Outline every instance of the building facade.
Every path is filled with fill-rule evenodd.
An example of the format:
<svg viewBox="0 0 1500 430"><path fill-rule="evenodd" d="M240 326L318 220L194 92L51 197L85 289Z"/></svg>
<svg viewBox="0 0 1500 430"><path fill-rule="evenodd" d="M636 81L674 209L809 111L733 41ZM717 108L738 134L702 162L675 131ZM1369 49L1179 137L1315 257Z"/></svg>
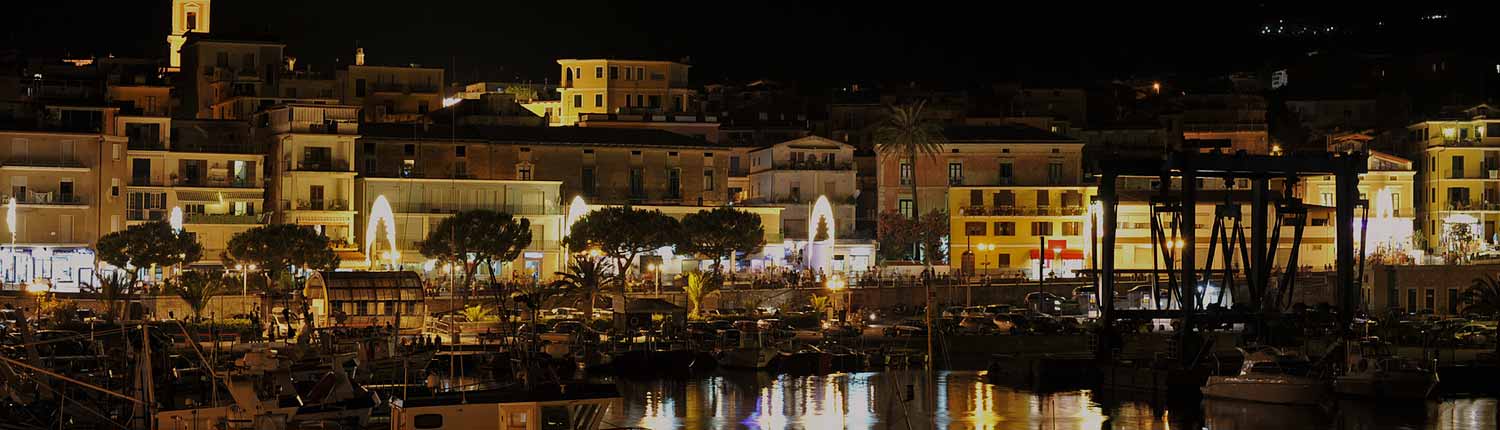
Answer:
<svg viewBox="0 0 1500 430"><path fill-rule="evenodd" d="M678 62L604 59L560 59L561 73L558 89L561 97L561 109L556 126L569 126L577 124L584 114L635 113L665 114L670 113L697 113L697 91L687 86L690 66Z"/></svg>
<svg viewBox="0 0 1500 430"><path fill-rule="evenodd" d="M128 162L129 180L126 193L126 219L129 224L167 220L173 207L183 210L183 230L196 236L204 251L200 264L223 264L220 258L230 239L236 234L265 223L265 155L254 140L248 122L228 120L173 120L167 128L165 123L128 118L124 125L129 131Z"/></svg>
<svg viewBox="0 0 1500 430"><path fill-rule="evenodd" d="M1498 243L1496 225L1500 218L1500 119L1490 119L1489 107L1481 105L1465 112L1463 116L1449 120L1424 121L1408 127L1408 134L1416 163L1420 167L1416 175L1417 217L1417 230L1424 249L1435 254L1460 255L1476 251L1482 246L1493 246Z"/></svg>
<svg viewBox="0 0 1500 430"><path fill-rule="evenodd" d="M336 251L352 251L356 249L354 228L357 209L353 206L355 171L355 140L358 136L360 108L356 106L291 104L278 106L256 114L256 135L269 154L271 188L268 202L272 214L270 222L311 226L329 238ZM353 264L363 260L362 256L345 255L345 264Z"/></svg>

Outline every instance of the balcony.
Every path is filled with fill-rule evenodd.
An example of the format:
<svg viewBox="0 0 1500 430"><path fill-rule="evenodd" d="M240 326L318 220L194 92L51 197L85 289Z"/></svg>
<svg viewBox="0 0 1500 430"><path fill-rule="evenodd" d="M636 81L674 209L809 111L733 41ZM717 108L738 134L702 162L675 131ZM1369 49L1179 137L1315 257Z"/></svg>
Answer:
<svg viewBox="0 0 1500 430"><path fill-rule="evenodd" d="M821 160L815 160L811 161L805 160L800 162L794 161L781 162L773 164L773 168L777 170L854 170L854 163L849 161L829 163Z"/></svg>
<svg viewBox="0 0 1500 430"><path fill-rule="evenodd" d="M60 155L52 156L33 155L31 156L14 156L7 158L3 165L5 167L22 167L48 169L79 169L86 168L82 162L72 157L64 157Z"/></svg>
<svg viewBox="0 0 1500 430"><path fill-rule="evenodd" d="M194 144L174 143L170 150L174 152L199 153L236 154L259 154L260 150L256 145L250 144L236 145L214 144Z"/></svg>
<svg viewBox="0 0 1500 430"><path fill-rule="evenodd" d="M127 209L127 220L132 221L157 221L166 219L168 213L166 209Z"/></svg>
<svg viewBox="0 0 1500 430"><path fill-rule="evenodd" d="M1452 211L1500 211L1500 203L1478 202L1457 201L1455 202L1450 202L1447 206L1447 210Z"/></svg>
<svg viewBox="0 0 1500 430"><path fill-rule="evenodd" d="M398 203L393 208L397 213L414 214L422 213L431 214L453 214L461 211L481 209L500 211L516 215L554 215L561 214L561 209L559 205L551 204L532 205L516 204L491 205L487 204L464 204Z"/></svg>
<svg viewBox="0 0 1500 430"><path fill-rule="evenodd" d="M17 205L42 205L65 206L85 206L89 203L87 197L74 194L61 194L53 192L38 193L36 192L28 192L24 195L20 196L15 196ZM14 196L7 195L3 198L7 201Z"/></svg>
<svg viewBox="0 0 1500 430"><path fill-rule="evenodd" d="M186 214L184 221L185 224L262 224L265 220L264 214L260 215L244 215L222 214L194 214Z"/></svg>
<svg viewBox="0 0 1500 430"><path fill-rule="evenodd" d="M128 186L139 187L161 187L166 186L166 182L158 178L148 177L132 177L129 182Z"/></svg>
<svg viewBox="0 0 1500 430"><path fill-rule="evenodd" d="M247 178L176 178L173 182L173 186L184 187L227 188L259 188L263 185L258 181ZM131 185L136 185L133 180Z"/></svg>
<svg viewBox="0 0 1500 430"><path fill-rule="evenodd" d="M1004 206L994 207L972 206L961 208L960 212L964 216L1081 216L1085 214L1086 208L1081 206L1069 207L1026 207Z"/></svg>
<svg viewBox="0 0 1500 430"><path fill-rule="evenodd" d="M346 160L328 159L302 159L293 170L296 171L321 172L350 172L349 165Z"/></svg>
<svg viewBox="0 0 1500 430"><path fill-rule="evenodd" d="M418 93L437 93L438 89L436 85L416 84L408 84L388 82L377 82L369 84L370 91L380 93L401 93L405 94Z"/></svg>
<svg viewBox="0 0 1500 430"><path fill-rule="evenodd" d="M323 210L336 211L345 211L350 210L349 201L340 199L326 199L322 200L298 200L294 202L283 201L285 210L308 210L319 211Z"/></svg>

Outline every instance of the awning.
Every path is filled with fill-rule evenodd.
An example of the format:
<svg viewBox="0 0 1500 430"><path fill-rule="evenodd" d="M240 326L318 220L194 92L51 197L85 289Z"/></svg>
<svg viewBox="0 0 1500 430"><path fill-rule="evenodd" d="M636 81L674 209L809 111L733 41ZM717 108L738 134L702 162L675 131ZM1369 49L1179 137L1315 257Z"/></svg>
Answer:
<svg viewBox="0 0 1500 430"><path fill-rule="evenodd" d="M183 202L206 203L216 203L225 200L260 200L264 197L260 191L248 192L239 191L229 192L205 191L178 191L176 194L178 200Z"/></svg>
<svg viewBox="0 0 1500 430"><path fill-rule="evenodd" d="M1082 250L1078 249L1063 249L1060 253L1054 254L1053 250L1048 250L1047 259L1051 259L1080 260L1084 258L1084 254ZM1038 258L1039 250L1035 249L1031 249L1029 252L1030 258L1034 259Z"/></svg>

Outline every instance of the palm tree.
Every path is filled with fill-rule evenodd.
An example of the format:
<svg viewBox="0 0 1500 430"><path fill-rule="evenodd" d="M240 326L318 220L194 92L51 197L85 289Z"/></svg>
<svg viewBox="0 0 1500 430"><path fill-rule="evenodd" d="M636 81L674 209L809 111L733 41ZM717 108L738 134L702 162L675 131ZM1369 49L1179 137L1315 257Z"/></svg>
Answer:
<svg viewBox="0 0 1500 430"><path fill-rule="evenodd" d="M826 317L827 311L831 304L831 296L818 296L814 295L809 297L809 304L820 320Z"/></svg>
<svg viewBox="0 0 1500 430"><path fill-rule="evenodd" d="M695 319L701 318L700 311L703 298L714 290L713 286L708 276L698 271L693 271L688 273L686 286L684 287L684 291L690 304L689 319Z"/></svg>
<svg viewBox="0 0 1500 430"><path fill-rule="evenodd" d="M495 318L490 309L480 305L473 305L464 308L461 312L467 322L484 322L492 320Z"/></svg>
<svg viewBox="0 0 1500 430"><path fill-rule="evenodd" d="M170 281L168 287L172 293L183 299L192 310L194 315L194 320L201 320L201 314L213 297L222 294L224 290L224 284L221 278L206 273L194 271L189 271L181 274Z"/></svg>
<svg viewBox="0 0 1500 430"><path fill-rule="evenodd" d="M614 276L606 273L608 265L604 264L603 258L585 255L579 255L569 263L567 272L555 272L559 279L552 282L553 288L563 291L567 291L584 299L584 304L581 310L584 315L586 326L592 327L594 307L597 295Z"/></svg>
<svg viewBox="0 0 1500 430"><path fill-rule="evenodd" d="M100 274L95 275L99 281L98 298L103 304L106 317L112 320L123 320L127 305L134 296L135 292L130 277L123 271L116 270L107 276Z"/></svg>
<svg viewBox="0 0 1500 430"><path fill-rule="evenodd" d="M874 131L874 141L880 154L886 157L902 157L911 168L910 184L912 196L912 211L911 215L914 219L921 214L917 197L916 162L919 155L934 158L942 151L945 139L942 133L942 124L927 117L924 110L926 101L919 101L909 104L888 106L888 119Z"/></svg>
<svg viewBox="0 0 1500 430"><path fill-rule="evenodd" d="M1485 275L1473 280L1470 286L1463 294L1464 306L1462 311L1466 314L1485 314L1493 316L1500 312L1500 279L1493 275ZM1500 354L1500 343L1497 343L1496 352Z"/></svg>

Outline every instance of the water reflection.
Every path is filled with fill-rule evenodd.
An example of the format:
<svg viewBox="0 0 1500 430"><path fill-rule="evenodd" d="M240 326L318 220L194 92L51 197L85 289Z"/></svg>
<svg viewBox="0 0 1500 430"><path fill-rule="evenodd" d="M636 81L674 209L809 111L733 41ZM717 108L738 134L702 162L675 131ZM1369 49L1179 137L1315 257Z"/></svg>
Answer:
<svg viewBox="0 0 1500 430"><path fill-rule="evenodd" d="M1328 428L1358 430L1371 429L1496 429L1497 411L1496 399L1467 399L1412 405L1396 405L1346 401L1315 407L1298 407L1212 400L1177 403L1125 393L1096 393L1088 390L1039 394L987 383L982 372L965 371L939 372L931 379L919 370L813 376L774 375L760 372L725 372L682 380L633 380L619 383L624 400L612 406L604 427L640 426L660 430L691 428L806 429L908 429L944 428L963 429L1257 429Z"/></svg>

